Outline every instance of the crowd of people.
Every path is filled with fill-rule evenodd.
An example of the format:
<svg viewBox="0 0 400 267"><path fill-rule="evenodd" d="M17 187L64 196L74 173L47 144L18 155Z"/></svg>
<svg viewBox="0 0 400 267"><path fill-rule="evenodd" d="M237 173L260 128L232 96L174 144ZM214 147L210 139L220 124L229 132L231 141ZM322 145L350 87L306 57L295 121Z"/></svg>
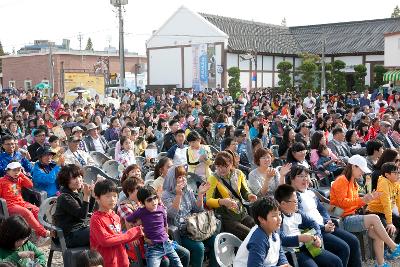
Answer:
<svg viewBox="0 0 400 267"><path fill-rule="evenodd" d="M0 195L6 202L9 215L0 226L0 266L46 266L46 259L40 248L57 236L38 221L39 208L23 197L24 188L46 192L47 197L57 197L53 219L55 225L63 230L67 248L88 247L78 256L79 266L126 266L141 259L149 266L218 266L213 243L219 232L228 232L243 241L234 260L233 266L292 266L295 261L283 248L293 248L299 266L362 266L361 245L356 234L367 231L371 239L377 266L390 266L388 261L400 258L400 183L400 92L378 93L371 96L370 92L320 95L307 92L305 97L291 93L275 94L268 88L234 94L219 87L201 92L179 90L113 94L121 105L105 105L99 96L91 98L79 93L73 103L66 103L56 94L50 99L43 98L40 91L15 90L9 94L3 91L0 96L1 119ZM85 166L98 165L93 152L104 154L118 163L118 178L99 177L91 183L85 179ZM214 214L221 226L201 238L190 231L188 219L199 214ZM172 241L168 231L171 225L179 230L180 240Z"/></svg>

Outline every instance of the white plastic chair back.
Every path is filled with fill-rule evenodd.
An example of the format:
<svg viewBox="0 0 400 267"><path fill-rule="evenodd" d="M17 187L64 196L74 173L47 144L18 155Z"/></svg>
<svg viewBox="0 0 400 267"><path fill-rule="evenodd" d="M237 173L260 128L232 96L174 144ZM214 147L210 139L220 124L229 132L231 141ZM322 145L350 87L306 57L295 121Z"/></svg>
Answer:
<svg viewBox="0 0 400 267"><path fill-rule="evenodd" d="M235 257L235 254L240 246L242 242L239 238L232 234L228 233L221 233L216 236L214 244L215 256L218 263L221 267L226 267L233 266L233 262Z"/></svg>
<svg viewBox="0 0 400 267"><path fill-rule="evenodd" d="M113 160L108 160L110 161L106 161L103 165L102 168L105 173L112 178L113 178L117 179L119 175L118 167L119 169L119 164L117 161Z"/></svg>

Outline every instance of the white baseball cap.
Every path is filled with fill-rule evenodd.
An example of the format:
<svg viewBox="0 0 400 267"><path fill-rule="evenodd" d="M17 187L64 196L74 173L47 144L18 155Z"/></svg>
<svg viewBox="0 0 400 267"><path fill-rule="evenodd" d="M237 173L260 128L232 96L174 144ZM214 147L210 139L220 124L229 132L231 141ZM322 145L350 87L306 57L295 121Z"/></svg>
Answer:
<svg viewBox="0 0 400 267"><path fill-rule="evenodd" d="M367 162L365 158L359 155L353 155L348 161L349 164L352 164L357 166L365 173L371 173L371 171L367 166Z"/></svg>
<svg viewBox="0 0 400 267"><path fill-rule="evenodd" d="M18 162L11 162L7 165L6 170L20 168L22 167L20 163Z"/></svg>

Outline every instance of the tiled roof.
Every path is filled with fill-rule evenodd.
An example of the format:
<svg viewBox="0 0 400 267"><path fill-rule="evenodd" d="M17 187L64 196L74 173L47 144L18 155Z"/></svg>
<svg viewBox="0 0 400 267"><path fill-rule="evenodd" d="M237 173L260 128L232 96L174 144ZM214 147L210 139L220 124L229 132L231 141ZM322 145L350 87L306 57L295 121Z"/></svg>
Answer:
<svg viewBox="0 0 400 267"><path fill-rule="evenodd" d="M229 36L228 43L229 48L236 51L248 51L254 49L260 52L279 54L295 54L299 53L297 42L295 40L287 27L250 21L214 15L204 14L201 13L202 16Z"/></svg>
<svg viewBox="0 0 400 267"><path fill-rule="evenodd" d="M289 28L294 37L297 41L300 49L313 53L317 53L320 54L322 50L323 33L325 34L326 40L326 54L338 54L357 53L380 52L384 52L384 33L400 31L400 18L389 18L387 19L381 19L364 21L348 22L328 24L293 27Z"/></svg>
<svg viewBox="0 0 400 267"><path fill-rule="evenodd" d="M400 18L393 18L362 21L291 27L287 27L245 20L201 13L202 16L229 36L228 42L228 46L231 50L240 51L247 51L255 49L259 52L275 54L296 54L306 51L312 53L321 54L323 37L325 34L326 40L326 49L325 51L327 55L377 52L384 52L384 33L400 31Z"/></svg>

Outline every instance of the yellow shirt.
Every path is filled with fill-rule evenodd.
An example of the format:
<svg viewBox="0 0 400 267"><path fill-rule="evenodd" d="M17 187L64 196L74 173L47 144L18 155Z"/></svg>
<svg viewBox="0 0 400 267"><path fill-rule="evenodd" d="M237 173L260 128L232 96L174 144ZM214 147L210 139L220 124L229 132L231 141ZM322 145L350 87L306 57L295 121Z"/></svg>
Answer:
<svg viewBox="0 0 400 267"><path fill-rule="evenodd" d="M388 179L382 176L380 176L378 180L377 188L376 192L381 192L381 196L378 198L369 202L367 209L369 212L376 213L381 213L385 214L385 218L388 224L392 224L392 211L394 206L397 205L398 208L400 208L400 184L397 182L392 182Z"/></svg>
<svg viewBox="0 0 400 267"><path fill-rule="evenodd" d="M208 182L210 183L210 187L206 194L206 203L209 208L219 208L220 206L218 202L221 198L229 198L234 197L230 192L218 178L214 174L208 177ZM243 172L237 169L234 170L237 172L237 182L231 182L232 188L237 190L243 199L248 200L248 196L251 192L247 185L246 177ZM219 198L215 198L215 191L217 190L221 197Z"/></svg>

